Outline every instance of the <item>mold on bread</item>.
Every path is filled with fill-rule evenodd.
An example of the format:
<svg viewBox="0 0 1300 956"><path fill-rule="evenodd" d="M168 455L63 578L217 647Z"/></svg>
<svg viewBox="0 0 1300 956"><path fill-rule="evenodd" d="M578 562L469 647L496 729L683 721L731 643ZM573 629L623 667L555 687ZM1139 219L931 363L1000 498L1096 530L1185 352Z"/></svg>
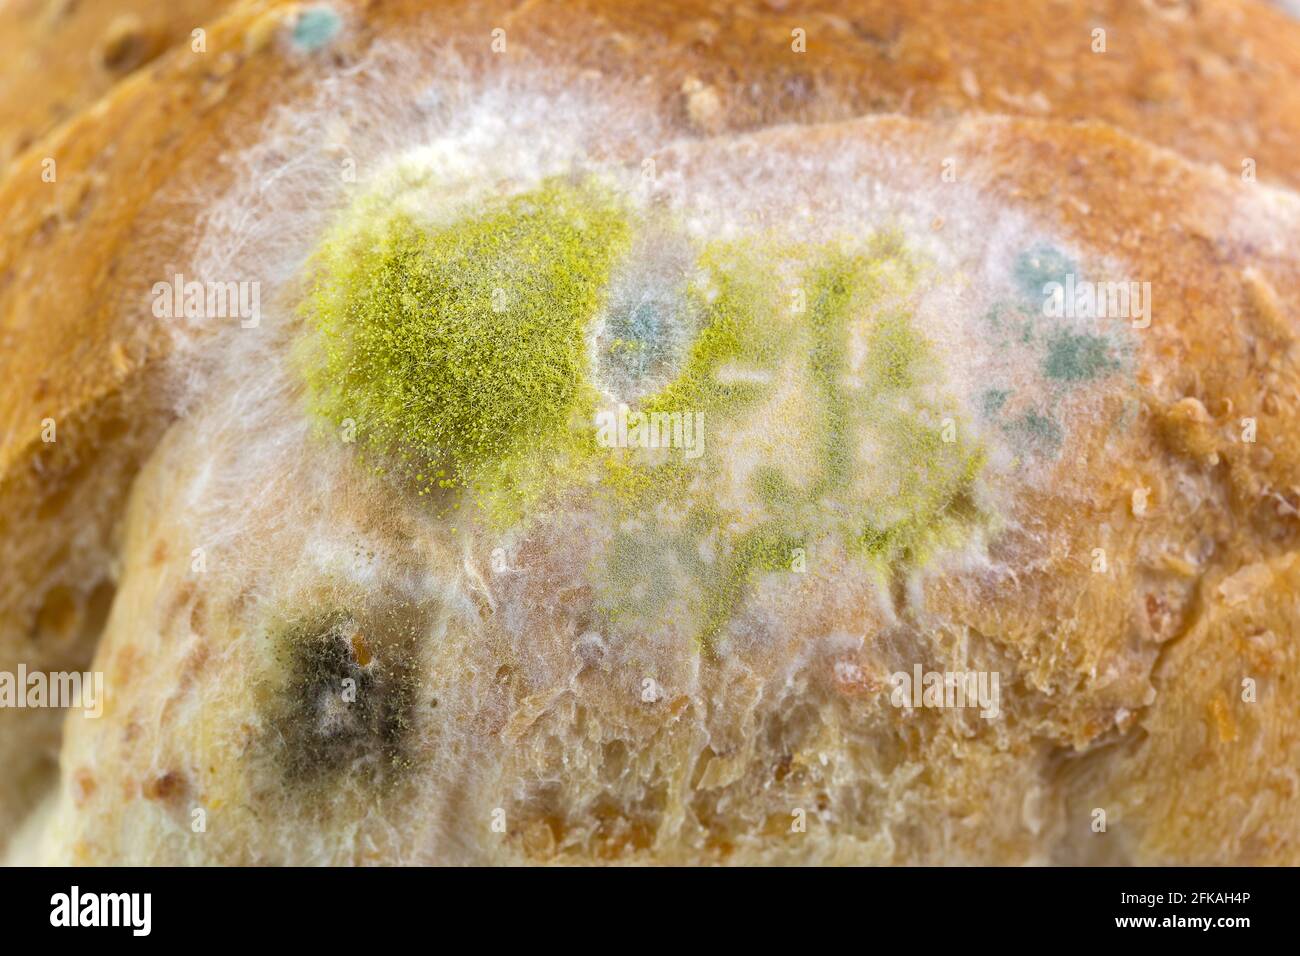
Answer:
<svg viewBox="0 0 1300 956"><path fill-rule="evenodd" d="M840 15L809 10L809 52L791 51L786 16L684 2L666 11L593 3L600 16L558 16L553 5L237 4L209 26L210 61L173 46L11 162L0 184L12 212L0 250L0 309L16 372L0 386L0 541L9 559L0 647L7 660L103 670L108 690L102 719L0 713L25 768L0 795L12 860L88 863L1295 863L1295 764L1293 556L1300 536L1295 256L1300 204L1282 158L1295 134L1284 93L1268 101L1254 85L1293 69L1295 24L1218 0L1169 25L1195 54L1176 62L1135 12L1115 11L1108 55L1089 50L1084 7L994 9L976 30L963 6L932 2L908 13L865 2ZM263 311L253 328L225 316L152 317L148 289L176 275L259 284ZM1073 23L1081 49L1031 48L1096 80L1089 96L993 67L1010 16L1032 35ZM1000 675L996 710L896 705L889 679L914 668ZM1082 283L1150 286L1124 315L1060 307ZM1258 107L1259 129L1233 134L1230 119ZM1192 772L1204 803L1169 795ZM58 156L58 182L39 183L42 153ZM1215 72L1243 50L1260 69ZM1258 180L1240 176L1239 151L1259 160ZM1164 78L1133 89L1146 63Z"/></svg>

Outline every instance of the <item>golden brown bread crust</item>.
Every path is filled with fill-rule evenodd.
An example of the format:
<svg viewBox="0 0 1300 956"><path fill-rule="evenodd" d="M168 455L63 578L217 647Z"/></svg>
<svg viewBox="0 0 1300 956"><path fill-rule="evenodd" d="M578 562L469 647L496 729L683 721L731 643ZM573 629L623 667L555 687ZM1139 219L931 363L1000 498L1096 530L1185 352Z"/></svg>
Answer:
<svg viewBox="0 0 1300 956"><path fill-rule="evenodd" d="M1244 156L1256 158L1261 181L1295 186L1295 76L1300 69L1295 25L1257 4L1211 3L1157 13L1131 3L1107 12L1109 52L1094 55L1082 5L976 8L964 4L862 5L849 11L730 13L722 5L606 6L557 15L552 5L425 8L421 3L357 4L346 34L325 54L341 64L361 55L370 39L436 24L439 41L457 45L470 73L498 68L485 48L491 26L507 28L512 56L618 77L669 131L705 139L792 121L832 122L892 110L923 118L821 126L805 134L768 133L776 148L833 154L836 138L869 139L893 161L878 171L904 188L927 189L935 164L952 155L987 200L1017 207L1074 244L1133 262L1162 294L1160 318L1141 340L1139 423L1121 444L1095 434L1075 448L1086 468L1064 461L1052 494L1027 493L1018 508L1052 546L1011 592L958 576L929 582L951 625L968 627L1017 666L1016 741L1008 748L986 738L964 743L939 726L923 741L899 737L895 759L935 763L949 747L970 748L962 769L935 776L915 799L932 814L985 817L993 806L1031 807L1036 826L987 821L969 859L1036 860L1040 835L1099 806L1123 806L1132 829L1105 845L1067 830L1053 846L1060 859L1168 862L1296 862L1295 783L1297 711L1285 677L1296 664L1295 552L1300 454L1290 441L1299 412L1294 316L1300 291L1292 194L1262 227L1268 202L1235 177ZM159 384L150 371L171 346L157 325L139 322L151 280L188 255L191 213L181 201L239 175L221 160L276 106L296 102L330 64L286 49L280 17L292 23L293 5L241 5L209 29L209 60L175 49L14 162L0 186L0 205L11 210L0 249L0 326L15 358L0 392L0 527L9 564L33 570L6 582L4 660L75 667L97 638L96 604L116 552L112 533L129 480L164 430L170 412L150 405ZM167 848L103 836L122 801L148 800L150 773L123 749L121 787L87 796L75 755L103 745L92 734L122 729L112 717L70 739L63 800L85 815L70 823L76 859L167 858ZM600 834L560 854L622 857L644 851L661 821L612 804ZM661 848L660 858L762 858L700 804L705 844ZM888 854L870 840L858 847L867 859L938 862L961 847L906 827ZM564 843L563 803L541 825L526 820L504 855L544 858ZM149 668L147 640L119 622L101 650L100 666ZM812 686L807 696L846 725L880 721L835 688ZM1159 784L1184 775L1189 761L1202 773L1206 805L1170 799ZM1244 715L1234 693L1243 659L1271 689ZM1107 524L1118 573L1100 578L1086 564L1100 524ZM756 787L770 753L736 758L737 790ZM69 531L32 535L31 513L48 529L89 524L94 545L68 549ZM127 571L125 603L155 601L147 571ZM812 770L792 776L789 800L817 801ZM1248 446L1230 436L1244 414L1258 419L1259 443ZM1207 539L1213 556L1190 571L1173 559ZM1134 517L1130 498L1136 486L1155 488L1151 513ZM1188 475L1204 489L1193 514L1175 489ZM809 53L797 58L788 48L792 26L808 29ZM43 154L58 156L58 184L39 183ZM41 419L59 421L59 446L41 446ZM184 757L159 725L137 730ZM988 111L1043 119L955 119ZM165 658L145 689L171 683ZM242 785L185 777L199 791ZM231 841L208 857L246 860ZM652 750L655 728L642 726L632 736ZM129 567L148 546L140 539L126 551ZM1234 833L1245 805L1254 828ZM1233 582L1258 598L1234 600ZM1226 175L1187 160L1221 163ZM31 795L12 795L13 815Z"/></svg>
<svg viewBox="0 0 1300 956"><path fill-rule="evenodd" d="M231 8L233 0L181 0L163 4L140 0L116 0L112 3L98 3L81 0L14 0L0 7L0 61L8 65L0 84L0 164L5 164L108 93L119 81L178 44L192 42L192 32Z"/></svg>
<svg viewBox="0 0 1300 956"><path fill-rule="evenodd" d="M87 661L104 614L104 594L111 594L112 537L131 477L164 428L170 411L151 400L149 369L165 348L154 326L140 324L134 307L141 293L135 282L185 246L185 221L194 210L154 198L200 155L194 177L216 182L222 174L217 154L201 152L215 141L203 118L223 88L221 75L232 67L229 57L187 58L174 51L160 81L146 68L123 81L96 108L79 113L7 165L0 202L7 211L0 241L0 326L9 372L0 388L0 526L8 572L3 583L3 667L68 667ZM13 730L4 734L14 770L0 788L0 821L7 832L56 760L59 716L51 711L6 711L0 716ZM18 108L5 114L25 128L40 128L39 98L14 88L9 95L32 104L31 115ZM60 443L41 442L42 421L54 419ZM236 33L213 27L211 40L231 46ZM54 182L43 181L46 158L54 158ZM58 525L65 529L52 535L34 530ZM48 34L58 47L64 34L54 29ZM6 17L23 13L18 5L6 8ZM83 12L77 22L97 19Z"/></svg>

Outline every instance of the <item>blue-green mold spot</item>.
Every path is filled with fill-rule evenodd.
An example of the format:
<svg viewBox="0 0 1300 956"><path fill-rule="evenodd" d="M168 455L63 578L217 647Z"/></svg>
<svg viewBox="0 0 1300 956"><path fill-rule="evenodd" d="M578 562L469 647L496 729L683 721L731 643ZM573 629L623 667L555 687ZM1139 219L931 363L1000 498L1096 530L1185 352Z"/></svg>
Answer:
<svg viewBox="0 0 1300 956"><path fill-rule="evenodd" d="M1042 302L1044 298L1044 285L1054 282L1064 285L1067 275L1076 273L1076 263L1061 251L1048 244L1039 244L1021 253L1017 258L1014 267L1014 278L1025 299L1032 302Z"/></svg>
<svg viewBox="0 0 1300 956"><path fill-rule="evenodd" d="M1062 428L1051 416L1032 409L1003 425L1003 429L1015 446L1023 452L1042 458L1056 456L1063 442L1064 436Z"/></svg>
<svg viewBox="0 0 1300 956"><path fill-rule="evenodd" d="M616 393L632 396L642 392L646 383L662 377L678 364L684 350L683 300L675 289L649 288L635 292L621 291L611 302L604 332L601 355L602 373Z"/></svg>
<svg viewBox="0 0 1300 956"><path fill-rule="evenodd" d="M1043 375L1051 381L1066 383L1080 383L1093 381L1118 369L1121 363L1114 357L1111 344L1103 337L1091 334L1059 330L1049 337L1042 367Z"/></svg>
<svg viewBox="0 0 1300 956"><path fill-rule="evenodd" d="M981 397L981 408L983 415L987 418L992 418L997 416L1012 393L1010 389L990 389L985 391Z"/></svg>
<svg viewBox="0 0 1300 956"><path fill-rule="evenodd" d="M302 12L295 23L292 38L294 45L298 48L307 52L314 52L331 42L342 28L342 20L335 11L327 7L313 7Z"/></svg>

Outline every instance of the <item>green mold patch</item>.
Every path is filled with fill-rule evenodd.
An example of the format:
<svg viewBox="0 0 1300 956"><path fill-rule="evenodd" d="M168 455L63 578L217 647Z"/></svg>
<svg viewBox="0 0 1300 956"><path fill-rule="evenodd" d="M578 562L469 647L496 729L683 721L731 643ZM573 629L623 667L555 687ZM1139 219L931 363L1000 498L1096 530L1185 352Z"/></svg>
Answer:
<svg viewBox="0 0 1300 956"><path fill-rule="evenodd" d="M780 286L760 248L722 243L707 245L698 254L697 265L708 278L707 283L693 283L684 291L682 307L699 329L684 352L677 375L662 388L634 403L636 410L648 415L659 413L703 412L712 430L753 412L771 390L761 379L775 373L778 361L790 348L789 323L776 306ZM626 507L680 495L710 467L707 462L690 462L678 453L653 463L616 449L605 452L602 459L602 490Z"/></svg>
<svg viewBox="0 0 1300 956"><path fill-rule="evenodd" d="M1066 404L1083 389L1094 387L1121 388L1131 385L1136 347L1123 317L1083 315L1074 322L1047 314L1044 286L1054 282L1066 286L1067 275L1079 276L1079 265L1053 246L1041 244L1021 252L1011 268L1021 299L1002 300L990 308L984 317L989 347L1007 356L1008 374L983 392L980 401L983 418L995 424L1020 456L1045 460L1057 457L1065 443Z"/></svg>
<svg viewBox="0 0 1300 956"><path fill-rule="evenodd" d="M633 635L687 619L701 648L713 652L747 594L767 575L793 573L795 552L847 554L891 577L923 564L939 550L959 546L995 519L978 508L975 487L987 457L947 391L945 368L913 317L918 284L926 271L895 234L842 244L790 245L768 239L692 244L670 223L636 214L593 183L551 179L530 192L487 200L454 222L428 224L368 196L315 257L313 286L304 304L303 366L310 409L331 428L354 421L359 453L374 469L454 510L468 495L495 530L514 525L560 489L578 489L609 533L588 570L599 615L612 634ZM601 447L594 417L611 394L634 415L702 416L702 452L687 456L681 448Z"/></svg>
<svg viewBox="0 0 1300 956"><path fill-rule="evenodd" d="M991 346L1001 349L1029 346L1033 343L1035 334L1035 314L1025 309L1022 305L1009 302L1000 302L989 309L984 316L984 320L988 327L988 341Z"/></svg>
<svg viewBox="0 0 1300 956"><path fill-rule="evenodd" d="M1038 244L1022 252L1016 259L1013 269L1013 277L1023 297L1030 303L1041 304L1045 298L1044 286L1054 282L1064 285L1068 274L1077 274L1077 263L1062 251L1048 244Z"/></svg>
<svg viewBox="0 0 1300 956"><path fill-rule="evenodd" d="M1043 359L1042 370L1044 377L1051 381L1067 383L1080 383L1094 381L1120 368L1120 364L1113 354L1114 346L1109 340L1098 335L1061 330L1050 336L1047 345L1047 352Z"/></svg>
<svg viewBox="0 0 1300 956"><path fill-rule="evenodd" d="M708 576L702 598L702 622L697 633L697 641L702 650L712 650L733 616L745 593L763 573L790 571L792 553L804 543L801 538L772 524L742 535L735 541L716 572Z"/></svg>
<svg viewBox="0 0 1300 956"><path fill-rule="evenodd" d="M815 272L817 286L835 294L818 296L812 323L818 338L844 341L856 335L864 345L859 385L850 391L844 384L846 369L839 362L818 368L818 355L831 354L826 347L812 352L813 377L826 400L822 475L814 487L817 506L830 494L836 506L855 516L852 528L839 528L848 544L883 568L922 563L940 546L957 543L969 522L977 517L969 504L971 487L985 460L983 451L963 435L955 403L943 400L943 373L928 341L915 326L908 298L920 270L892 236L876 239L867 255L850 258L831 256ZM874 450L869 457L861 451L865 446Z"/></svg>
<svg viewBox="0 0 1300 956"><path fill-rule="evenodd" d="M619 455L607 461L607 484L618 489L618 513L659 514L666 508L684 517L671 534L652 528L619 537L618 559L593 572L603 581L602 608L609 621L647 621L637 602L637 575L653 564L655 594L687 594L700 648L713 653L747 592L765 575L791 573L796 552L816 553L823 543L848 552L889 574L923 563L941 548L958 546L990 519L975 506L974 486L986 460L982 448L964 433L955 401L943 399L944 372L930 345L913 320L911 300L921 270L893 236L883 236L850 253L835 246L783 248L765 243L714 245L701 256L707 278L689 292L699 306L700 330L676 379L644 401L644 408L703 412L714 451L693 464L679 457L644 465ZM748 473L747 496L737 501L735 468L756 455L751 442L773 440L773 429L787 453L759 457ZM791 308L789 286L797 284L804 309ZM799 413L788 412L792 390ZM699 557L704 540L710 557Z"/></svg>
<svg viewBox="0 0 1300 956"><path fill-rule="evenodd" d="M865 505L868 519L855 542L862 552L886 568L900 564L923 565L940 550L960 546L973 526L988 523L975 504L974 485L986 462L986 452L977 444L964 440L944 441L943 430L916 419L905 419L894 424L892 492L875 497Z"/></svg>
<svg viewBox="0 0 1300 956"><path fill-rule="evenodd" d="M1013 393L1011 389L988 389L981 395L981 409L984 417L989 418L997 416Z"/></svg>
<svg viewBox="0 0 1300 956"><path fill-rule="evenodd" d="M474 214L447 225L427 227L400 213L350 226L326 245L317 259L317 284L304 305L304 316L319 338L305 368L311 406L321 418L336 425L351 418L378 471L397 472L421 491L471 487L509 519L529 496L539 494L550 462L582 449L583 439L572 431L592 406L587 371L587 329L601 304L612 267L628 246L629 212L597 187L552 179L531 192L490 200Z"/></svg>
<svg viewBox="0 0 1300 956"><path fill-rule="evenodd" d="M1030 409L1002 425L1003 429L1018 451L1042 458L1055 457L1059 452L1064 440L1063 429L1053 417L1042 412Z"/></svg>
<svg viewBox="0 0 1300 956"><path fill-rule="evenodd" d="M863 263L841 256L815 269L811 277L812 297L809 320L812 342L809 352L808 371L821 400L821 412L818 431L822 467L816 486L818 492L824 493L843 484L852 465L849 430L850 418L849 404L840 383L847 370L847 320L851 303L863 278ZM768 494L765 498L779 511L782 499ZM769 477L767 490L775 490ZM784 501L794 500L788 491Z"/></svg>
<svg viewBox="0 0 1300 956"><path fill-rule="evenodd" d="M701 251L698 265L711 277L712 287L693 286L687 291L691 310L702 315L701 328L687 352L681 372L668 386L646 399L644 406L647 411L693 408L721 414L739 414L763 396L765 387L742 374L728 375L726 371L771 373L790 338L785 333L787 323L775 304L779 292L777 276L763 271L762 251L729 244L714 244Z"/></svg>

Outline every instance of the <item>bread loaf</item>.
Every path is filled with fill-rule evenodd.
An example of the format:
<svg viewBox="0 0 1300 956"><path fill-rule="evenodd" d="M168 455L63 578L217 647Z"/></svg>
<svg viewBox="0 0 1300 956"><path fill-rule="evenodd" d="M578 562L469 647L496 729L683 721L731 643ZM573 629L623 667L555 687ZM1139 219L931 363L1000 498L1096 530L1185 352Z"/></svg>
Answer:
<svg viewBox="0 0 1300 956"><path fill-rule="evenodd" d="M975 4L462 3L322 3L12 5L0 12L0 49L52 51L1 95L9 157L0 182L0 315L8 373L0 383L0 671L101 673L103 710L3 707L0 837L12 862L167 864L453 863L1296 864L1298 858L1300 493L1296 150L1300 25L1260 2ZM122 70L73 80L68 44Z"/></svg>

